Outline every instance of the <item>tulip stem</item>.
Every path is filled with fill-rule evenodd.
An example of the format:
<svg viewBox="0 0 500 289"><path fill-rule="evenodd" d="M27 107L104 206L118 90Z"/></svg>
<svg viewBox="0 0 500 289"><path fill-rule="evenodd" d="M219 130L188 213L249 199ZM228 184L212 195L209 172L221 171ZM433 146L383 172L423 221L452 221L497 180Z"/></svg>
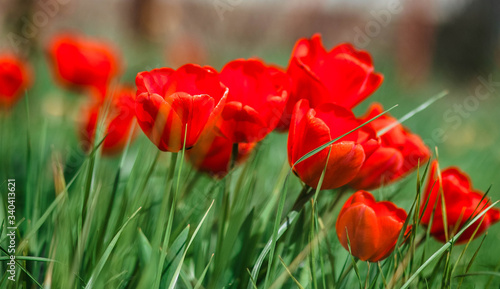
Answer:
<svg viewBox="0 0 500 289"><path fill-rule="evenodd" d="M294 204L291 210L294 211L299 212L310 199L315 195L315 191L314 188L305 185Z"/></svg>
<svg viewBox="0 0 500 289"><path fill-rule="evenodd" d="M234 168L238 154L239 148L239 143L233 143L231 155L229 167L229 171L230 171Z"/></svg>
<svg viewBox="0 0 500 289"><path fill-rule="evenodd" d="M404 258L397 268L388 285L387 288L393 288L403 273L405 269L408 265L410 261L414 256L412 252L412 250L408 250L408 251ZM425 234L418 236L415 243L415 248L414 250L420 246L426 238Z"/></svg>
<svg viewBox="0 0 500 289"><path fill-rule="evenodd" d="M230 191L232 175L238 153L238 143L233 143L231 155L229 161L228 173L224 179L225 184L222 193L222 199L221 204L222 208L220 217L219 221L220 225L218 229L217 241L216 246L215 265L216 271L215 276L211 282L210 286L207 288L213 288L215 284L217 284L220 272L216 272L220 266L220 258L223 246L223 241L225 238L228 216L230 216Z"/></svg>

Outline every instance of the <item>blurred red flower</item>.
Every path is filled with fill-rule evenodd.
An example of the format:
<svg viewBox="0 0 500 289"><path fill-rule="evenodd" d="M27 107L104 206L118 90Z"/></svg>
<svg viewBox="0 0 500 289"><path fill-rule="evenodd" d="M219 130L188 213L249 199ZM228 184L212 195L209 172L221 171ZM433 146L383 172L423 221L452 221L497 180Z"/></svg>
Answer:
<svg viewBox="0 0 500 289"><path fill-rule="evenodd" d="M0 108L10 108L23 94L24 90L28 88L32 83L31 70L28 64L16 56L8 53L0 54Z"/></svg>
<svg viewBox="0 0 500 289"><path fill-rule="evenodd" d="M462 229L466 222L471 220L491 204L488 199L483 198L483 193L472 188L471 182L467 174L455 167L449 167L441 172L441 182L438 176L438 164L435 160L432 164L420 211L421 217L421 223L425 226L429 226L431 219L432 212L435 210L430 233L433 237L442 242L446 242L445 229L448 238L452 238L456 233ZM492 208L484 215L483 219L478 221L467 229L458 239L455 243L464 243L468 241L476 229L478 228L475 238L481 235L491 225L499 221L500 217L500 210L496 208ZM444 226L442 203L443 196L445 203L447 229Z"/></svg>
<svg viewBox="0 0 500 289"><path fill-rule="evenodd" d="M370 54L365 51L358 51L350 44L341 44L327 52L321 42L320 34L314 34L311 39L302 38L298 40L292 53L287 72L292 80L292 86L287 104L278 127L281 131L288 129L295 103L302 99L307 99L312 109L324 103L334 103L340 106L351 109L370 95L381 85L383 78L381 74L375 72Z"/></svg>
<svg viewBox="0 0 500 289"><path fill-rule="evenodd" d="M136 78L137 94L135 110L138 122L146 136L162 151L179 152L185 144L186 149L192 148L198 140L203 131L213 129L221 113L227 97L227 89L220 81L218 73L211 67L203 67L193 64L186 64L178 69L162 68L138 73Z"/></svg>
<svg viewBox="0 0 500 289"><path fill-rule="evenodd" d="M318 147L327 143L362 124L351 111L340 106L330 103L321 105L314 109L309 106L308 100L302 100L297 103L291 122L288 139L288 159L291 166L303 156ZM333 143L327 166L323 183L321 189L333 189L346 184L354 178L359 171L366 157L370 156L379 146L379 141L373 128L368 124ZM326 148L293 167L294 172L309 186L316 187L322 173L330 148Z"/></svg>
<svg viewBox="0 0 500 289"><path fill-rule="evenodd" d="M230 62L225 65L220 74L220 78L223 84L227 86L229 90L227 101L222 113L222 117L218 126L221 133L234 143L248 143L257 142L261 140L276 127L284 109L288 95L287 90L290 84L288 76L282 71L275 67L267 67L262 61L255 59L246 60L238 59Z"/></svg>
<svg viewBox="0 0 500 289"><path fill-rule="evenodd" d="M186 158L194 167L200 171L208 173L214 177L218 178L222 178L228 173L230 160L232 153L233 142L222 136L217 135L214 131L210 131L203 134L197 144L191 149L186 152ZM241 163L247 159L255 145L255 143L238 143L238 154L236 159L236 163Z"/></svg>
<svg viewBox="0 0 500 289"><path fill-rule="evenodd" d="M49 45L49 53L55 77L62 85L79 89L95 89L98 93L92 95L97 95L102 99L106 96L106 92L111 80L119 74L121 65L121 61L119 55L114 48L109 43L99 40L75 34L59 34L52 39Z"/></svg>
<svg viewBox="0 0 500 289"><path fill-rule="evenodd" d="M380 136L381 141L381 145L370 157L366 159L357 176L348 184L357 190L364 189L364 190L377 188L383 184L387 184L400 179L415 169L420 162L420 166L426 163L430 156L430 151L418 135L411 133L409 129L397 123L397 119L385 114L370 123L377 132L395 124L393 128ZM379 103L375 103L370 106L366 115L361 118L361 121L365 122L378 115L383 112L383 108Z"/></svg>
<svg viewBox="0 0 500 289"><path fill-rule="evenodd" d="M387 201L376 202L373 196L367 191L358 191L347 200L341 210L337 219L336 226L336 231L340 242L345 249L349 251L348 244L348 238L352 255L364 261L376 262L384 259L390 255L394 248L407 216L406 211Z"/></svg>
<svg viewBox="0 0 500 289"><path fill-rule="evenodd" d="M82 128L80 131L80 137L84 146L88 151L94 144L94 140L100 114L107 113L104 124L105 130L103 134L106 137L101 147L103 155L112 155L120 152L125 148L135 117L135 91L133 87L125 86L120 86L114 91L112 99L107 112L104 112L106 103L96 102L89 106L84 108Z"/></svg>

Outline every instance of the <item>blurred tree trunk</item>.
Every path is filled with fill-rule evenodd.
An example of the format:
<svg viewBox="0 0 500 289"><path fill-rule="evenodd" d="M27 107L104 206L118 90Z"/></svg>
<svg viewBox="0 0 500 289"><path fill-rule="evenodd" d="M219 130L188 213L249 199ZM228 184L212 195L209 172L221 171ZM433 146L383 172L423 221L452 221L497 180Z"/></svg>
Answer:
<svg viewBox="0 0 500 289"><path fill-rule="evenodd" d="M465 83L473 79L479 75L488 75L495 66L494 60L495 54L499 44L498 40L500 24L500 1L496 0L478 0L469 2L460 13L438 28L438 32L436 46L436 60L437 68L451 77L456 81L461 83Z"/></svg>
<svg viewBox="0 0 500 289"><path fill-rule="evenodd" d="M154 0L132 0L131 15L132 22L131 20L132 29L136 37L146 37L151 36L151 8L153 4Z"/></svg>

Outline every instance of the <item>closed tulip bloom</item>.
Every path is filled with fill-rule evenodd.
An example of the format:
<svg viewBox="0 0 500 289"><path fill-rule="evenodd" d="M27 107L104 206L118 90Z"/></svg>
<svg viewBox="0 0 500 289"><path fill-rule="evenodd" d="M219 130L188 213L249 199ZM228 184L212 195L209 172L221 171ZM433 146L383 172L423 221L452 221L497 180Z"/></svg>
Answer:
<svg viewBox="0 0 500 289"><path fill-rule="evenodd" d="M218 135L212 130L202 135L199 141L194 147L186 152L186 158L198 171L205 172L216 178L222 178L228 173L230 160L232 154L233 142L223 136ZM238 154L236 158L236 164L242 163L248 158L256 143L238 143Z"/></svg>
<svg viewBox="0 0 500 289"><path fill-rule="evenodd" d="M424 163L427 162L430 156L430 151L419 136L413 133L407 128L397 123L396 119L387 114L385 114L371 122L374 129L379 132L390 126L396 125L394 127L380 136L381 142L380 146L370 157L366 159L357 176L351 181L349 185L356 189L374 189L379 187L383 184L387 184L393 182L402 178ZM374 102L368 110L367 114L360 119L364 122L382 113L384 108L379 104Z"/></svg>
<svg viewBox="0 0 500 289"><path fill-rule="evenodd" d="M376 262L384 259L389 256L394 249L407 216L406 211L387 201L376 202L373 196L367 191L358 191L347 200L340 211L336 224L336 231L340 242L345 249L349 251L348 242L348 238L352 255L364 261Z"/></svg>
<svg viewBox="0 0 500 289"><path fill-rule="evenodd" d="M441 172L441 182L439 181L438 170L438 164L435 160L432 164L427 185L421 207L421 225L429 226L433 210L435 210L430 233L434 238L442 242L447 242L446 235L451 238L462 229L466 222L471 220L491 204L487 198L483 198L483 193L472 188L471 182L467 174L455 167L451 167L446 169ZM500 217L500 210L496 208L491 208L483 217L468 228L464 232L455 243L464 243L468 241L476 229L479 229L474 237L476 238L486 231L489 226L499 221ZM447 227L445 229L443 217L442 199L444 197Z"/></svg>
<svg viewBox="0 0 500 289"><path fill-rule="evenodd" d="M104 111L106 103L97 102L83 109L83 119L82 128L80 131L80 136L86 149L90 149L93 145L100 114L107 114L104 123L105 130L102 135L106 137L101 146L103 155L112 155L121 152L125 147L127 143L131 128L135 120L135 91L132 87L124 86L120 86L114 91L112 100L106 113ZM132 137L136 136L133 133Z"/></svg>
<svg viewBox="0 0 500 289"><path fill-rule="evenodd" d="M228 90L220 81L218 73L212 67L203 67L192 64L186 64L178 69L162 68L139 73L136 78L137 94L135 110L139 125L148 138L162 151L178 152L184 147L190 150L196 143L203 131L212 129L220 116L226 100Z"/></svg>
<svg viewBox="0 0 500 289"><path fill-rule="evenodd" d="M359 171L364 161L379 145L379 141L373 128L368 124L332 144L329 159L328 157L329 147L326 148L296 165L294 165L302 156L353 129L363 123L355 118L351 111L331 103L322 105L314 109L310 107L308 100L302 100L297 103L290 127L288 141L288 160L294 172L303 182L312 187L316 188L328 158L328 162L321 189L328 189L337 188L346 184L354 178Z"/></svg>
<svg viewBox="0 0 500 289"><path fill-rule="evenodd" d="M234 143L248 143L257 142L261 140L277 126L286 103L288 95L289 79L285 73L274 67L267 67L262 61L255 59L245 60L239 59L230 62L225 65L220 74L221 82L228 87L229 91L227 101L222 113L222 117L218 127L221 133Z"/></svg>
<svg viewBox="0 0 500 289"><path fill-rule="evenodd" d="M49 55L52 62L55 77L62 85L73 88L80 89L92 89L98 91L92 95L97 95L101 98L105 97L107 89L112 79L116 77L120 71L121 61L119 55L111 45L103 41L75 34L61 34L54 37L49 44Z"/></svg>
<svg viewBox="0 0 500 289"><path fill-rule="evenodd" d="M31 70L27 63L16 56L11 54L6 53L4 54L0 54L0 108L9 108L22 96L24 92L31 84Z"/></svg>
<svg viewBox="0 0 500 289"><path fill-rule="evenodd" d="M289 98L279 126L279 130L286 130L289 125L295 103L301 99L307 99L313 108L325 103L333 103L346 108L351 109L368 97L381 85L383 78L381 74L375 72L370 54L365 51L357 50L350 44L340 44L327 52L321 42L320 34L314 34L311 39L302 38L296 44L291 56L287 71L292 81L292 85Z"/></svg>

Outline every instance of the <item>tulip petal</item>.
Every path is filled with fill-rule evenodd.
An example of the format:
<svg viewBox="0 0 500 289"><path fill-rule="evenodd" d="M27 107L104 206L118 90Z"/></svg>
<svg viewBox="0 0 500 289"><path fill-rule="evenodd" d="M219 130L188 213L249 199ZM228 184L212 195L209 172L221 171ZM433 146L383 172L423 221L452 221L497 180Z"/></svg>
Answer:
<svg viewBox="0 0 500 289"><path fill-rule="evenodd" d="M175 70L168 68L160 68L158 69L154 69L150 71L139 72L136 78L137 94L138 95L145 92L151 93L155 93L165 98L165 84L168 80L171 75Z"/></svg>

